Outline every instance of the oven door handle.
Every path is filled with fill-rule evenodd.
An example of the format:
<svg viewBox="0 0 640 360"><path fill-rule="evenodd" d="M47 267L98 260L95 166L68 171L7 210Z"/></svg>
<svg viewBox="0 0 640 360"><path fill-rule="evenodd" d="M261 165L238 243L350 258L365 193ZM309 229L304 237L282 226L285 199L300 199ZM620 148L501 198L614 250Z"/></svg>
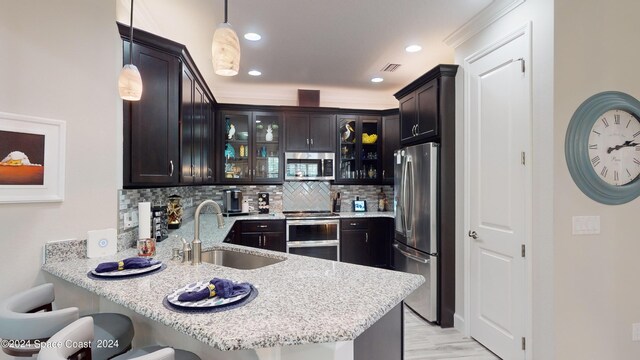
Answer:
<svg viewBox="0 0 640 360"><path fill-rule="evenodd" d="M328 219L326 220L286 220L286 222L287 226L294 225L316 225L321 224L323 225L328 224L339 225L341 220L337 219Z"/></svg>
<svg viewBox="0 0 640 360"><path fill-rule="evenodd" d="M288 241L287 243L287 247L292 248L308 247L331 246L339 246L339 240L320 240L318 241Z"/></svg>

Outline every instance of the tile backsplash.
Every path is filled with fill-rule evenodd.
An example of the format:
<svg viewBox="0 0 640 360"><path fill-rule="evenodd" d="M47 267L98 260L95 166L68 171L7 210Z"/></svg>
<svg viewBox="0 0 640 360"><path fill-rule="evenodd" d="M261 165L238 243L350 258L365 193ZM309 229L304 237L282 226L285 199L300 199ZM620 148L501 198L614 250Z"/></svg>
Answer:
<svg viewBox="0 0 640 360"><path fill-rule="evenodd" d="M343 210L349 210L351 201L357 196L369 202L369 211L377 211L377 195L380 190L381 185L333 185L328 182L310 181L293 181L278 185L224 186L220 185L210 186L193 186L141 189L123 189L118 191L119 204L118 219L118 227L119 241L124 248L134 246L137 239L138 202L151 202L152 206L167 205L169 196L174 195L181 195L184 214L182 219L187 220L193 217L197 205L207 199L212 199L222 205L223 189L236 188L243 192L243 199L248 200L250 205L257 209L257 198L258 192L268 192L270 199L270 212L313 210L327 211L331 209L331 195L336 192L341 192ZM389 200L393 198L393 186L382 186Z"/></svg>

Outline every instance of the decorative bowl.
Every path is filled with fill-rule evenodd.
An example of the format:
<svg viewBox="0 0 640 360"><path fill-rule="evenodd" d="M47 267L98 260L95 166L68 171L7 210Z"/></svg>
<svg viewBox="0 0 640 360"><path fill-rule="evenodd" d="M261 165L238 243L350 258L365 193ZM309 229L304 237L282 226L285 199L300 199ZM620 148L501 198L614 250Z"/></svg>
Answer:
<svg viewBox="0 0 640 360"><path fill-rule="evenodd" d="M248 132L237 132L236 134L236 138L239 140L247 140L248 138Z"/></svg>

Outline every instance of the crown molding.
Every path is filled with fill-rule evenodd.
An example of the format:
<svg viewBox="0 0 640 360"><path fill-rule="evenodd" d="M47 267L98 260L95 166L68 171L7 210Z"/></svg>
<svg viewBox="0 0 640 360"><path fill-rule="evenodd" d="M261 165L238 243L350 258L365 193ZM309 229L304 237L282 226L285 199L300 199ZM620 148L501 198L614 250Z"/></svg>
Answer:
<svg viewBox="0 0 640 360"><path fill-rule="evenodd" d="M448 36L443 40L445 44L451 47L456 48L487 27L515 9L527 0L495 0L463 25Z"/></svg>

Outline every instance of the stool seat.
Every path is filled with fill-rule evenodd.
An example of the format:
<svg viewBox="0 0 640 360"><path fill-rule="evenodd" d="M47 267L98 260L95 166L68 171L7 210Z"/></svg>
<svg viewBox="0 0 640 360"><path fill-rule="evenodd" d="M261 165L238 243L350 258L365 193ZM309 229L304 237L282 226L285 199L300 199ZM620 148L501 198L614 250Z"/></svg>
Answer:
<svg viewBox="0 0 640 360"><path fill-rule="evenodd" d="M92 357L95 359L108 359L123 353L131 348L131 343L134 336L134 330L132 321L127 316L116 313L99 313L86 316L93 318L94 328L94 340L92 343Z"/></svg>
<svg viewBox="0 0 640 360"><path fill-rule="evenodd" d="M168 347L166 346L156 345L148 346L130 351L124 354L117 356L111 360L130 360L138 358L145 355L153 353L159 350ZM201 360L201 358L195 354L191 352L184 350L178 349L174 349L175 355L175 360Z"/></svg>

